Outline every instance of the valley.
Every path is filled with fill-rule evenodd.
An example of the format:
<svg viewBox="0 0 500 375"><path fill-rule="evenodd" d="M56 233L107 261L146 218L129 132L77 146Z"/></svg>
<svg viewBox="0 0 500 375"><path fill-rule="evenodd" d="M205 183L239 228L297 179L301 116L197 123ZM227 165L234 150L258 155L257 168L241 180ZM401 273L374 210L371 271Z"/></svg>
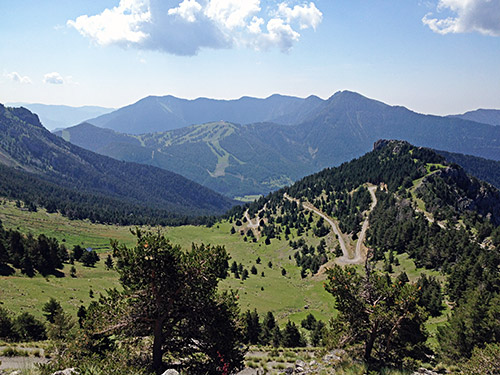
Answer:
<svg viewBox="0 0 500 375"><path fill-rule="evenodd" d="M42 322L46 303L52 298L60 301L61 311L82 321L83 311L104 315L119 307L112 300L128 294L130 288L122 272L135 272L135 267L127 268L125 256L147 266L150 256L135 258L135 252L147 252L151 242L174 244L171 251L180 251L179 260L205 267L203 251L222 254L227 254L218 289L224 298L237 304L237 321L243 324L244 342L248 345L302 346L308 344L329 346L328 340L358 328L345 320L359 308L345 310L346 295L334 292L344 277L353 279L345 285L346 293L362 293L347 300L362 304L375 292L385 301L383 316L396 316L400 312L390 300L404 298L412 290L413 299L405 300L417 320L421 350L450 355L445 343L458 339L452 321L464 319L458 312L471 304L465 296L475 292L483 285L490 290L484 308L492 314L496 293L500 213L500 194L496 188L465 173L464 169L432 150L396 140L378 140L371 151L356 159L302 178L276 177L277 185L269 185L271 193L241 205L203 187L162 169L101 157L46 133L30 112L5 110L9 133L1 138L9 166L0 166L5 176L0 204L0 251L2 308L17 318L28 312ZM278 145L265 145L256 135L253 142L240 142L235 136L256 128L285 137L292 136L275 125L250 125L246 127L225 122L218 122L149 135L129 136L115 134L119 139L132 139L122 150L143 148L152 160L178 160L171 157L173 148L182 153L184 162L203 166L213 180L231 176L242 182L246 180L235 168L267 168L262 161L280 160L272 167L279 171L282 160L275 150L287 150ZM111 197L127 205L134 204L143 216L135 217L126 205L114 222L81 209L89 202L104 202L104 212ZM272 333L251 336L252 325L263 326L270 313L275 321ZM63 210L59 198L80 193L82 206ZM84 181L79 185L86 193L76 192L77 174L64 164L82 168ZM127 180L128 176L135 176L139 183L125 185L136 197L114 187ZM372 320L371 310L378 308L376 303L355 321ZM65 161L51 165L46 148ZM482 165L484 159L462 158L468 166ZM33 129L16 138L11 135L26 124ZM173 214L172 225L157 221L159 216ZM286 330L297 330L297 341L287 341ZM85 264L82 255L95 254L97 263ZM200 147L205 156L199 161L189 152ZM471 267L477 271L474 278L463 278L464 272ZM45 257L54 257L59 265L48 266ZM381 340L376 356L381 360L384 345ZM321 155L309 148L310 161ZM51 191L51 204L47 204L44 191ZM300 157L290 154L290 168ZM163 205L164 214L159 214L155 202ZM31 147L23 148L17 139L22 139ZM191 209L191 218L178 215ZM281 141L299 147L291 138ZM310 319L320 322L307 329ZM201 219L195 212L212 214ZM396 326L391 332L405 333ZM147 191L153 194L141 202ZM395 365L401 358L386 362ZM483 170L492 164L485 160ZM23 181L31 181L22 190Z"/></svg>

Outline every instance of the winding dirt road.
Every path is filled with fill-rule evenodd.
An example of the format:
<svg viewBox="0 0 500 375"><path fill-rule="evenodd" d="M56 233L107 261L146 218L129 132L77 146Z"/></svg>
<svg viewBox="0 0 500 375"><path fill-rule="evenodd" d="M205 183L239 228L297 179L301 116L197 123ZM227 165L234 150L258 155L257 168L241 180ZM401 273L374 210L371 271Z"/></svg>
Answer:
<svg viewBox="0 0 500 375"><path fill-rule="evenodd" d="M367 255L362 253L362 247L366 236L366 232L368 228L369 222L369 215L376 205L377 201L376 194L377 186L369 186L368 189L370 193L372 200L369 210L366 214L365 220L364 220L361 231L358 238L356 246L355 256L352 260L352 263L363 263L366 256Z"/></svg>
<svg viewBox="0 0 500 375"><path fill-rule="evenodd" d="M368 227L368 218L369 214L377 204L375 192L377 188L376 186L370 186L368 189L372 198L372 202L369 210L366 215L365 221L363 223L361 232L360 232L356 246L354 255L350 254L347 248L343 235L336 224L331 218L308 202L303 202L302 204L304 208L315 213L320 216L331 226L334 233L336 234L343 256L336 259L336 262L340 264L359 264L364 262L364 255L362 251L362 247ZM284 194L284 198L299 203L298 199L290 197L288 194Z"/></svg>

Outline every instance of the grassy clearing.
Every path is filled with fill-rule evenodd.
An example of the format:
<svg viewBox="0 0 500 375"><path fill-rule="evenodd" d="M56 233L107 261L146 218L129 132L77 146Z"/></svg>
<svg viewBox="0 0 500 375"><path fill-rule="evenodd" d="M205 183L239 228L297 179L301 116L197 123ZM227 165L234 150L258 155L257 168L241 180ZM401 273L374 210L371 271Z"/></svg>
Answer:
<svg viewBox="0 0 500 375"><path fill-rule="evenodd" d="M69 276L69 265L65 265L64 271L66 277L58 278L51 276L45 277L38 275L32 278L27 277L18 273L16 275L7 277L0 277L0 301L2 301L2 305L16 314L28 311L39 318L43 318L41 307L52 297L58 300L61 304L64 310L75 316L80 304L88 305L92 299L89 294L92 289L95 299L99 298L99 293L103 293L107 289L119 286L117 273L111 270L105 270L103 258L94 268L84 267L80 263L76 262L75 266L77 270L77 277L73 278Z"/></svg>
<svg viewBox="0 0 500 375"><path fill-rule="evenodd" d="M246 203L248 202L252 202L260 198L262 196L260 195L245 195L247 196L237 197L232 198L238 201Z"/></svg>
<svg viewBox="0 0 500 375"><path fill-rule="evenodd" d="M50 237L54 237L65 244L70 249L76 244L103 250L104 251L109 250L110 240L112 238L132 246L135 242L134 236L130 232L131 227L98 224L94 224L89 221L70 220L63 216L57 213L49 214L44 209L40 209L36 212L30 212L22 210L16 207L14 201L2 200L0 206L0 218L5 228L16 229L24 233L30 232L35 236L42 233Z"/></svg>
<svg viewBox="0 0 500 375"><path fill-rule="evenodd" d="M260 315L272 310L280 324L289 319L298 323L310 312L320 319L328 320L334 310L333 299L323 288L324 277L318 277L301 279L300 270L296 267L292 249L288 245L288 241L273 239L271 245L265 246L263 239L255 243L243 241L243 237L238 234L230 235L231 223L225 222L211 228L190 226L161 228L171 242L180 244L184 248L190 248L192 243L201 244L225 245L233 260L242 264L249 272L254 263L258 271L257 275L250 274L249 279L242 281L231 276L220 284L223 289L233 289L238 293L241 310L256 308ZM0 205L0 219L6 228L16 228L25 233L30 232L36 235L44 233L66 243L68 249L77 244L100 249L101 261L93 268L86 268L76 261L77 277L72 279L69 275L70 265L65 265L63 278L37 276L29 278L19 273L9 277L0 277L0 299L4 306L15 313L30 311L40 318L42 305L52 297L60 301L64 309L74 315L81 304L87 305L91 300L88 293L92 289L95 298L106 289L119 286L117 272L105 270L104 261L108 251L110 237L131 246L135 245L135 241L129 227L123 227L95 224L85 221L71 221L58 214L49 214L43 210L33 213L17 209L13 201ZM287 271L286 276L282 276L281 271L282 267ZM261 264L256 264L257 257L261 257ZM272 268L267 267L270 260L273 264Z"/></svg>
<svg viewBox="0 0 500 375"><path fill-rule="evenodd" d="M254 264L257 269L257 275L251 275L247 280L235 279L232 274L222 282L222 289L234 289L238 294L241 311L255 308L261 315L272 310L281 323L289 319L298 323L310 312L320 319L328 320L334 310L333 299L323 288L324 277L300 279L300 270L296 267L293 255L294 251L288 246L288 241L273 239L270 245L265 246L263 238L256 242L245 242L239 234L229 235L231 224L226 221L211 228L188 226L166 229L166 235L173 242L185 247L191 246L191 243L207 243L224 245L232 257L231 262L235 261L242 264L249 271ZM284 277L281 272L282 267L287 271ZM261 257L261 264L256 263L257 257ZM267 265L272 262L272 269ZM264 272L264 276L260 275Z"/></svg>

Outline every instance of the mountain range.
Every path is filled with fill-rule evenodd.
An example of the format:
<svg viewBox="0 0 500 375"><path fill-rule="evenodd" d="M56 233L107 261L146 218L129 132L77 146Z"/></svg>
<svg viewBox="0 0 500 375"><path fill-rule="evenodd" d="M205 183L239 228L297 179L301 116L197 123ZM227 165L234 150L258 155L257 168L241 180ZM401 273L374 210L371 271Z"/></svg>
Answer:
<svg viewBox="0 0 500 375"><path fill-rule="evenodd" d="M265 99L243 97L237 100L217 100L205 98L200 98L193 100L180 99L170 95L161 97L155 96L149 96L131 105L119 109L110 113L86 121L92 124L101 127L107 128L124 133L135 134L162 132L202 123L224 121L240 124L246 124L260 122L273 122L281 124L295 124L304 120L318 109L325 102L314 95L304 99L289 96L273 95Z"/></svg>
<svg viewBox="0 0 500 375"><path fill-rule="evenodd" d="M120 161L88 151L63 140L45 129L37 116L24 108L10 108L0 105L0 191L2 196L27 201L69 213L76 218L89 218L97 221L140 224L146 222L165 221L193 216L221 214L233 205L233 201L218 194L175 173L150 166Z"/></svg>
<svg viewBox="0 0 500 375"><path fill-rule="evenodd" d="M236 101L218 101L207 99L188 101L171 97L156 98L149 97L135 104L83 124L55 133L78 146L118 159L152 165L173 171L230 197L239 197L263 194L289 184L297 179L327 167L338 165L366 153L379 138L406 140L413 144L451 152L473 155L494 160L500 160L500 127L454 118L418 114L403 107L388 105L353 92L341 91L325 101L316 97L301 99L274 95L266 99L243 98ZM157 129L170 126L174 117L179 120L178 127L197 120L203 123L167 131L137 135L146 128ZM91 125L109 126L114 129L99 128ZM257 122L272 118L274 122ZM252 121L257 121L251 124L236 124ZM106 123L105 118L114 120ZM219 121L209 122L218 117Z"/></svg>
<svg viewBox="0 0 500 375"><path fill-rule="evenodd" d="M86 106L76 107L61 105L49 105L37 103L6 103L6 106L13 107L23 107L28 109L32 112L37 114L42 124L48 129L52 131L64 128L78 124L88 119L114 111L116 109L96 106Z"/></svg>

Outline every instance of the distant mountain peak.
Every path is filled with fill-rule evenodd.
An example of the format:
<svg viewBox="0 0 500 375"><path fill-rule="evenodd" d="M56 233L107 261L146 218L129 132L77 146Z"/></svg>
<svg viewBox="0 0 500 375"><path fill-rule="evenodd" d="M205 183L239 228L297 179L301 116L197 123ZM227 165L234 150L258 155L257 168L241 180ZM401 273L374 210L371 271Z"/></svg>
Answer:
<svg viewBox="0 0 500 375"><path fill-rule="evenodd" d="M449 117L459 118L472 121L496 126L500 126L500 110L492 109L479 109L471 111L458 115L452 115Z"/></svg>

